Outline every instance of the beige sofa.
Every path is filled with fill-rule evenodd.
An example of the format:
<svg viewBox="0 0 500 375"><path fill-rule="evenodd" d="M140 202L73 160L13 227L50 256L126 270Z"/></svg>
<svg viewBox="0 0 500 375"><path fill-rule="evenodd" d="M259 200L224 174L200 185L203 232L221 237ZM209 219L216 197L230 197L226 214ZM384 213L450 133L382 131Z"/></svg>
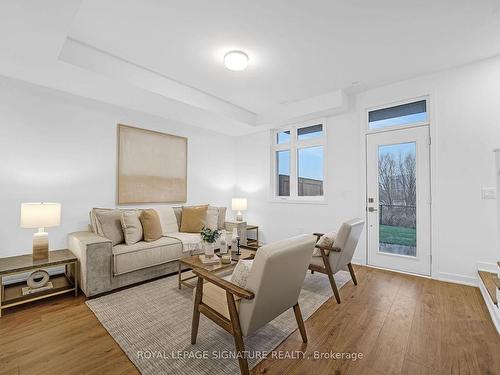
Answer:
<svg viewBox="0 0 500 375"><path fill-rule="evenodd" d="M69 249L78 257L80 266L79 279L79 286L87 297L94 296L118 288L176 272L178 268L178 260L183 257L195 255L203 250L184 251L182 242L175 238L165 236L153 242L140 241L131 245L121 243L113 246L111 240L98 234L93 221L95 209L90 212L91 222L89 231L69 233L68 240ZM236 227L241 238L241 245L246 244L246 222L227 222L225 218L226 208L219 208L219 228L231 232ZM174 210L179 228L182 220L182 207L175 207Z"/></svg>

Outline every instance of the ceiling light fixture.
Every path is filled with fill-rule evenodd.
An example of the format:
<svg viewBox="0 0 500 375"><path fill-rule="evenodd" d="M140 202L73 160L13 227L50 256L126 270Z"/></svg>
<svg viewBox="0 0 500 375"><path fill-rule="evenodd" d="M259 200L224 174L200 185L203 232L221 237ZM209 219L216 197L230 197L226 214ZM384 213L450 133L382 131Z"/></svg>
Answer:
<svg viewBox="0 0 500 375"><path fill-rule="evenodd" d="M248 55L241 51L235 50L229 52L224 55L224 64L227 69L234 71L240 71L245 70L248 66L249 59Z"/></svg>

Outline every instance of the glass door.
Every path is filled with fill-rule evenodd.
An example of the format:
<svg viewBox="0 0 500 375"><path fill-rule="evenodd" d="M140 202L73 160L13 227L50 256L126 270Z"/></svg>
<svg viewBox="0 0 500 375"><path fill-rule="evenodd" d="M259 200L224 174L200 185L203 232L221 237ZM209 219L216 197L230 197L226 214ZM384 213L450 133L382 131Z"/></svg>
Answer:
<svg viewBox="0 0 500 375"><path fill-rule="evenodd" d="M430 275L430 181L429 158L429 138L427 125L413 128L371 134L367 134L367 212L368 234L368 264L385 268L426 275Z"/></svg>

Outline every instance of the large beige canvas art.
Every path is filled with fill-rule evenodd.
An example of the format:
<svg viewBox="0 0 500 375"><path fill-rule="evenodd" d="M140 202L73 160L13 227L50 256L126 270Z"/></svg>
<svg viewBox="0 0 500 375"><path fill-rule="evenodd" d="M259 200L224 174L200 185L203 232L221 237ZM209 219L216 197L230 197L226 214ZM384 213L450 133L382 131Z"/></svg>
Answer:
<svg viewBox="0 0 500 375"><path fill-rule="evenodd" d="M118 204L147 203L163 203L186 202L187 188L187 138L119 124L118 133Z"/></svg>

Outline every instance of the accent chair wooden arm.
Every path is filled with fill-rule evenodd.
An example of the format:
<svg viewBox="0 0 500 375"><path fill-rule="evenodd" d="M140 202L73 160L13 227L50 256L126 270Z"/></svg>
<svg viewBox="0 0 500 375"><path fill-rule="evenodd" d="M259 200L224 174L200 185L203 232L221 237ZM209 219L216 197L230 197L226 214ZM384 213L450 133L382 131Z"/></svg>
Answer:
<svg viewBox="0 0 500 375"><path fill-rule="evenodd" d="M337 247L333 246L335 247L328 247L317 245L315 245L316 248L328 251L328 252L330 251L341 252L341 249Z"/></svg>
<svg viewBox="0 0 500 375"><path fill-rule="evenodd" d="M206 270L198 268L194 268L192 271L193 273L202 279L206 280L223 289L227 292L235 296L246 299L254 299L254 293L240 287L239 286L221 278L218 276Z"/></svg>
<svg viewBox="0 0 500 375"><path fill-rule="evenodd" d="M316 242L318 242L320 238L325 234L321 233L313 233L313 235L317 237Z"/></svg>

